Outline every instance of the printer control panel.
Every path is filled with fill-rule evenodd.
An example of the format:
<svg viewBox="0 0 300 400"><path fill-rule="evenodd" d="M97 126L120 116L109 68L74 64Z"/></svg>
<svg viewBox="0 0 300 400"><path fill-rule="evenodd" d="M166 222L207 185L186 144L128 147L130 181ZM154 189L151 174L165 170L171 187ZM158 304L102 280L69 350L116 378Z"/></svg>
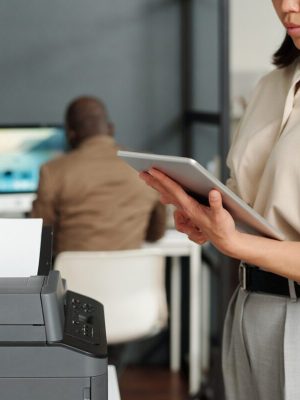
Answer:
<svg viewBox="0 0 300 400"><path fill-rule="evenodd" d="M103 305L95 300L71 291L67 291L66 295L65 318L64 341L68 344L73 345L84 351L91 352L95 352L99 353L99 350L103 352L105 346L105 352L106 350L106 340Z"/></svg>
<svg viewBox="0 0 300 400"><path fill-rule="evenodd" d="M79 294L75 294L67 297L67 308L69 311L67 322L67 326L66 326L68 333L85 341L91 342L92 343L99 344L100 337L99 336L100 333L95 326L95 323L97 319L97 304L93 301L85 299L80 298Z"/></svg>

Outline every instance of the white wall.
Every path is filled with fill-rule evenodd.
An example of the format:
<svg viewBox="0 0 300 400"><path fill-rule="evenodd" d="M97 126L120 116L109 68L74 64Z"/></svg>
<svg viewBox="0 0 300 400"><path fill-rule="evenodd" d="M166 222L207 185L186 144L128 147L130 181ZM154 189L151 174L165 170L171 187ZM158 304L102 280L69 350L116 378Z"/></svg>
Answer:
<svg viewBox="0 0 300 400"><path fill-rule="evenodd" d="M248 97L259 77L273 68L271 61L272 55L279 46L283 39L284 35L284 30L273 8L271 0L231 0L230 19L230 52L231 74L231 93L233 116L239 117L243 109L243 103Z"/></svg>

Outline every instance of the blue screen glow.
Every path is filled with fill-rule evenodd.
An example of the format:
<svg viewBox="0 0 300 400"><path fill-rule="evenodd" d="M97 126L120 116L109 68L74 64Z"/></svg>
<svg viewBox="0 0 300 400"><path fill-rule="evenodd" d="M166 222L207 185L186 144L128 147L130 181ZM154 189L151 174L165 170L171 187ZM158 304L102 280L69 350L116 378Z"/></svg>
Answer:
<svg viewBox="0 0 300 400"><path fill-rule="evenodd" d="M34 127L15 127L0 127L0 193L22 193L35 192L37 188L39 176L39 171L41 164L62 154L67 148L64 130L62 127L38 126Z"/></svg>

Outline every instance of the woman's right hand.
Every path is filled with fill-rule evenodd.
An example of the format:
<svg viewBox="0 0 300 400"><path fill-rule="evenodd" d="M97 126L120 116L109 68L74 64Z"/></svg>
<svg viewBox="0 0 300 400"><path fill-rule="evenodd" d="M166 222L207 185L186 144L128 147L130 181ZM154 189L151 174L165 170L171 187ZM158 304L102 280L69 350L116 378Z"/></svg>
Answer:
<svg viewBox="0 0 300 400"><path fill-rule="evenodd" d="M223 208L221 194L216 190L211 190L209 194L209 206L202 205L184 191L183 188L170 178L161 172L155 169L151 169L147 172L140 173L140 176L147 184L157 190L161 196L161 201L165 204L173 204L177 209L174 214L176 228L180 231L188 235L189 238L199 244L203 244L207 241L211 241L219 250L228 255L231 255L234 248L234 243L236 236L241 233L236 230L234 221L228 211Z"/></svg>
<svg viewBox="0 0 300 400"><path fill-rule="evenodd" d="M178 231L183 233L187 235L189 239L195 242L196 243L201 245L207 242L208 238L191 220L184 212L177 209L177 210L174 211L174 217L175 227Z"/></svg>

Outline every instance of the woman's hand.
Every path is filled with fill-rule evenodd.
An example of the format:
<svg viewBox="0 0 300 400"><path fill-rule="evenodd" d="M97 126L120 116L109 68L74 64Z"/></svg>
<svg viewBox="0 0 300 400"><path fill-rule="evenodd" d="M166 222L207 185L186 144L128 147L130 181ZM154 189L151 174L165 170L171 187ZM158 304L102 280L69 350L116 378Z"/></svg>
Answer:
<svg viewBox="0 0 300 400"><path fill-rule="evenodd" d="M184 191L181 186L161 172L151 168L148 172L141 173L140 176L147 184L157 190L161 195L161 201L166 204L172 204L177 208L174 214L176 227L180 231L188 235L189 238L199 244L209 241L224 254L244 261L250 264L257 265L265 270L288 278L300 283L300 241L280 241L246 233L240 232L236 230L234 221L228 211L223 208L221 195L218 191L214 189L209 192L209 206L201 205Z"/></svg>
<svg viewBox="0 0 300 400"><path fill-rule="evenodd" d="M188 235L190 239L199 244L203 244L207 241L211 241L223 254L231 255L234 248L234 243L236 236L240 233L236 230L234 221L230 214L223 207L221 194L216 190L211 190L209 194L209 207L200 204L183 190L181 186L161 172L155 169L150 169L149 171L140 173L140 177L150 186L159 192L161 196L160 199L164 204L173 204L177 209L174 214L176 229Z"/></svg>

